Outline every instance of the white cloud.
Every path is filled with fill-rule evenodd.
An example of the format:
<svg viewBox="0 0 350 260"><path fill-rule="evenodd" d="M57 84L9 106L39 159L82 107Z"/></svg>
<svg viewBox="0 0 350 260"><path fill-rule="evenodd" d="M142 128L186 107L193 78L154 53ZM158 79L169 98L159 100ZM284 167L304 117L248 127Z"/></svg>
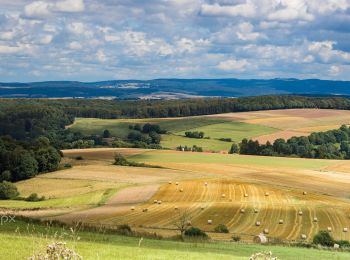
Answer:
<svg viewBox="0 0 350 260"><path fill-rule="evenodd" d="M253 17L256 13L255 7L249 0L246 4L230 5L209 4L203 4L201 7L201 13L202 15L215 16L236 16L249 17Z"/></svg>
<svg viewBox="0 0 350 260"><path fill-rule="evenodd" d="M6 32L0 32L0 39L3 40L13 40L16 34L12 31L8 31Z"/></svg>
<svg viewBox="0 0 350 260"><path fill-rule="evenodd" d="M36 1L29 4L24 7L24 12L25 16L29 18L40 19L47 17L51 15L51 11L50 13L49 8L50 7L49 3L41 1Z"/></svg>
<svg viewBox="0 0 350 260"><path fill-rule="evenodd" d="M333 65L332 65L328 71L331 76L338 76L340 74L341 70L339 66Z"/></svg>
<svg viewBox="0 0 350 260"><path fill-rule="evenodd" d="M251 64L245 59L240 60L232 59L228 59L230 60L222 61L220 62L217 67L222 70L227 71L243 71Z"/></svg>
<svg viewBox="0 0 350 260"><path fill-rule="evenodd" d="M241 40L246 41L254 41L258 39L260 37L265 37L264 35L258 32L253 32L254 28L252 24L248 22L243 22L245 23L241 23L238 27L239 31L236 33L238 38Z"/></svg>
<svg viewBox="0 0 350 260"><path fill-rule="evenodd" d="M67 27L68 31L69 31L75 34L82 34L86 31L85 28L84 24L80 22L74 22L69 24L68 25Z"/></svg>
<svg viewBox="0 0 350 260"><path fill-rule="evenodd" d="M82 45L78 42L76 41L72 41L74 42L69 43L69 48L73 50L78 50L82 49Z"/></svg>
<svg viewBox="0 0 350 260"><path fill-rule="evenodd" d="M81 12L85 10L85 5L83 0L65 0L63 1L57 2L55 5L55 10L63 12Z"/></svg>
<svg viewBox="0 0 350 260"><path fill-rule="evenodd" d="M107 57L104 52L104 51L100 49L101 50L98 50L96 54L96 58L97 58L99 62L103 63L107 61Z"/></svg>
<svg viewBox="0 0 350 260"><path fill-rule="evenodd" d="M43 45L50 44L52 42L53 38L53 36L51 35L44 35L44 37L43 35L39 41L40 44L45 44Z"/></svg>

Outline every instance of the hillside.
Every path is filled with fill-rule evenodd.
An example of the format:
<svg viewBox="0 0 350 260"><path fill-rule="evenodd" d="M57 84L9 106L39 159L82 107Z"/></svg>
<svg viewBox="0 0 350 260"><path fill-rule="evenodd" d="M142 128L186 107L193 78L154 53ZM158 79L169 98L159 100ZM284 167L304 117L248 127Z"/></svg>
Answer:
<svg viewBox="0 0 350 260"><path fill-rule="evenodd" d="M63 81L20 83L0 83L0 97L15 98L65 98L69 97L84 98L102 98L106 99L121 98L164 99L174 99L194 97L211 97L215 96L222 97L233 97L286 94L311 95L350 95L350 82L346 81L337 81L310 79L306 80L288 79L272 79L268 80L256 79L229 79L165 79L143 80L117 80L97 82L85 82Z"/></svg>
<svg viewBox="0 0 350 260"><path fill-rule="evenodd" d="M162 129L168 130L167 134L162 135L161 145L165 148L174 149L179 146L190 146L197 145L207 151L223 151L227 152L233 142L239 143L244 138L257 140L262 143L272 142L279 138L283 138L287 139L293 136L306 136L314 132L324 131L338 128L343 124L350 124L350 111L345 110L323 109L289 109L287 110L272 110L252 112L243 112L219 114L204 116L176 118L129 119L107 119L85 118L77 118L73 124L68 127L72 130L87 134L101 134L107 128L115 138L125 139L131 131L128 125L138 124L142 125L148 123L160 125ZM185 138L185 131L202 131L208 139ZM219 140L223 138L229 138L233 141L230 142Z"/></svg>
<svg viewBox="0 0 350 260"><path fill-rule="evenodd" d="M245 241L252 241L253 237L268 228L268 235L272 240L293 241L302 241L301 234L306 235L306 240L310 241L315 233L330 227L335 239L350 239L349 233L342 231L350 226L349 198L350 182L348 170L350 166L347 161L282 158L202 153L188 153L172 151L160 151L136 149L86 149L64 151L66 162L72 163L74 168L42 175L16 184L22 196L28 196L34 188L39 195L45 195L47 200L36 202L18 201L14 200L0 201L0 208L16 209L16 213L44 219L55 219L69 223L80 221L94 225L102 225L109 227L127 223L137 230L157 233L166 236L176 235L178 231L174 227L173 222L185 210L190 212L192 225L197 226L206 231L212 238L220 240L230 240L233 235L238 235ZM115 166L111 164L116 152L125 154L130 160L164 166L160 169ZM214 227L221 223L227 225L230 233L226 234L214 232ZM79 155L85 160L74 160ZM212 220L214 224L208 224L206 220ZM154 200L163 202L155 204ZM142 212L146 207L148 212ZM282 218L283 224L278 223ZM260 226L255 225L259 220Z"/></svg>

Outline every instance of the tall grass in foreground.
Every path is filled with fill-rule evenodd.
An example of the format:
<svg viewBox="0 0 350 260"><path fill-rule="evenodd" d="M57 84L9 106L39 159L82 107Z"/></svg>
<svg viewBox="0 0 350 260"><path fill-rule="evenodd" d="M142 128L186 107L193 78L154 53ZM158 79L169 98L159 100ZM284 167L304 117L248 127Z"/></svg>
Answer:
<svg viewBox="0 0 350 260"><path fill-rule="evenodd" d="M281 259L350 259L350 254L347 252L342 252L269 245L265 246L261 245L226 242L183 242L164 240L158 240L145 238L140 233L135 237L117 235L115 231L95 227L95 229L84 227L77 225L70 227L57 223L49 224L28 223L17 219L16 223L11 223L0 227L0 245L1 259L27 259L31 256L46 252L47 246L57 243L65 243L65 246L80 255L85 259L248 259L253 255L260 252L267 252L272 251L273 255Z"/></svg>

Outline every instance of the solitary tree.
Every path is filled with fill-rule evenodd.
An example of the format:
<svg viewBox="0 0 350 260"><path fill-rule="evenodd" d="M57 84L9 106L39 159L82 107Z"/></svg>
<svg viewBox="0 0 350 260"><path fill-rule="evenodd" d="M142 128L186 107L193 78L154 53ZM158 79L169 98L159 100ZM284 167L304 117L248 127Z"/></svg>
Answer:
<svg viewBox="0 0 350 260"><path fill-rule="evenodd" d="M110 131L106 129L107 130L104 130L103 134L103 138L110 138Z"/></svg>
<svg viewBox="0 0 350 260"><path fill-rule="evenodd" d="M238 153L239 149L238 145L235 143L234 142L231 146L229 153L232 154Z"/></svg>
<svg viewBox="0 0 350 260"><path fill-rule="evenodd" d="M178 216L174 222L174 226L179 230L182 241L184 241L185 233L185 232L187 229L191 224L191 216L188 211L184 210L186 211L180 212L179 211Z"/></svg>

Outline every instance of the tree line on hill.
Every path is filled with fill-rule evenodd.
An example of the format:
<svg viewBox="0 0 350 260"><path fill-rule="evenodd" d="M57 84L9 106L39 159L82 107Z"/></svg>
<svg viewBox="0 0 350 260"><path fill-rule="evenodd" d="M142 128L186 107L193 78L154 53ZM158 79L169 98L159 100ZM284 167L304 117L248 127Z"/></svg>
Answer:
<svg viewBox="0 0 350 260"><path fill-rule="evenodd" d="M65 128L74 122L75 117L112 118L140 118L194 116L198 115L273 109L302 108L317 108L350 109L350 99L335 97L276 96L262 96L258 97L189 99L185 100L161 101L129 101L83 100L79 99L63 100L19 99L0 99L0 135L1 139L0 150L1 157L0 164L0 174L4 174L3 180L16 181L34 176L39 173L57 169L60 157L57 149L85 148L108 144L105 139L110 137L109 131L96 135L87 135ZM241 153L266 155L270 154L285 156L289 155L314 158L350 158L347 140L343 140L348 133L344 129L325 136L321 134L313 134L307 140L303 138L294 138L285 142L279 140L272 144L261 145L247 140L241 143ZM156 125L146 124L142 126L132 126L132 132L126 140L114 140L113 145L117 147L127 147L160 148L160 135L165 131ZM46 137L45 150L38 140L45 140L41 137ZM342 137L338 147L334 141L334 137L338 143ZM205 135L198 134L198 139ZM238 149L234 148L232 152Z"/></svg>
<svg viewBox="0 0 350 260"><path fill-rule="evenodd" d="M275 140L271 145L270 141L265 144L260 144L258 141L243 139L238 148L237 144L233 144L229 152L232 153L237 153L249 155L278 156L298 157L305 158L330 159L350 159L350 146L349 142L350 138L350 128L343 124L339 129L326 131L327 132L315 132L308 136L292 137L287 140L281 138Z"/></svg>

